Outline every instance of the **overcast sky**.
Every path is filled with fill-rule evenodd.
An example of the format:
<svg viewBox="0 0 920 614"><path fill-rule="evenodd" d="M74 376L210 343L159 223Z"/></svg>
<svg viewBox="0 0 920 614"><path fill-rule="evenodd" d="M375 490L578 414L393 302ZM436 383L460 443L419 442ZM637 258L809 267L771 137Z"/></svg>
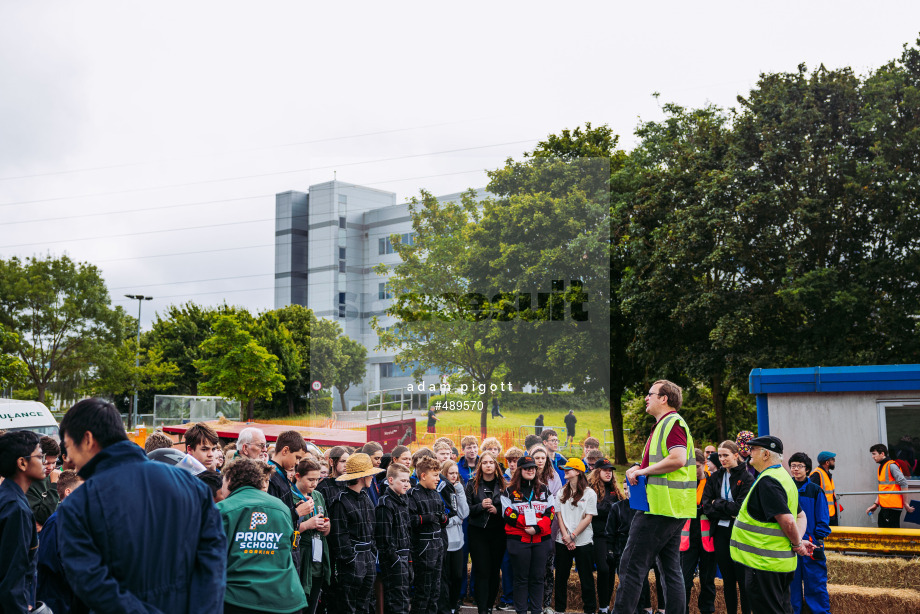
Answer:
<svg viewBox="0 0 920 614"><path fill-rule="evenodd" d="M170 303L241 304L254 312L272 308L274 193L337 179L395 192L400 203L423 188L440 195L486 184L483 169L498 168L509 155L518 158L546 135L586 123L609 124L629 149L637 122L662 117L654 92L677 104L731 106L754 85L760 72L794 71L798 64L853 67L861 75L900 55L904 43L914 44L920 30L920 2L686 2L624 3L602 2L329 3L277 2L45 2L0 3L0 257L63 254L100 266L114 301L135 314L137 303L121 296L140 292L156 298L144 305L144 326Z"/></svg>

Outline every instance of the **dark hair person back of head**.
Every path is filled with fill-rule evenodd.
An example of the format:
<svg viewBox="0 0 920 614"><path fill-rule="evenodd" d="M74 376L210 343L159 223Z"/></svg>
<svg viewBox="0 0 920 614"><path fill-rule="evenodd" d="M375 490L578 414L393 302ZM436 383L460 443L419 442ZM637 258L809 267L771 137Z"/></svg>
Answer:
<svg viewBox="0 0 920 614"><path fill-rule="evenodd" d="M18 458L31 456L39 444L40 436L34 432L28 431L12 431L0 435L0 475L4 478L10 478L16 474Z"/></svg>
<svg viewBox="0 0 920 614"><path fill-rule="evenodd" d="M112 404L101 399L93 398L80 401L70 408L61 421L59 430L61 439L67 434L78 446L87 432L91 432L94 438L99 444L103 448L128 439L119 411Z"/></svg>

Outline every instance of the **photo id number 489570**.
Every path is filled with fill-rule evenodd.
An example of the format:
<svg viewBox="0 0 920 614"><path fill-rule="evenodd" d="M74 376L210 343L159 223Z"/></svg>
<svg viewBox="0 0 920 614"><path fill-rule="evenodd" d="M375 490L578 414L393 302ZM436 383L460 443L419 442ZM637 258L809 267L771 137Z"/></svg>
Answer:
<svg viewBox="0 0 920 614"><path fill-rule="evenodd" d="M483 401L445 401L447 402L438 401L433 405L436 411L444 410L459 411L463 411L482 410L483 406Z"/></svg>

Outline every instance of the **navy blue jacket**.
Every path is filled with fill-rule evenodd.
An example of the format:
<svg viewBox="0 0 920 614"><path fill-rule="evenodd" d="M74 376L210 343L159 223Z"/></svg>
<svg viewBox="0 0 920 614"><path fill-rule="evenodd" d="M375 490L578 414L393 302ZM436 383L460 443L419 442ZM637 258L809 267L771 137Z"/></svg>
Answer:
<svg viewBox="0 0 920 614"><path fill-rule="evenodd" d="M36 599L43 602L56 614L68 614L71 610L74 600L74 594L64 574L58 549L57 527L58 513L54 512L42 526L37 559L38 577Z"/></svg>
<svg viewBox="0 0 920 614"><path fill-rule="evenodd" d="M795 482L799 492L799 505L805 513L807 518L807 528L803 539L821 543L832 532L829 523L829 511L825 491L807 479L803 482ZM825 559L823 550L815 550L814 559L819 560Z"/></svg>
<svg viewBox="0 0 920 614"><path fill-rule="evenodd" d="M185 470L148 460L142 449L131 441L121 441L105 448L90 460L78 473L86 482L71 494L58 508L59 535L58 544L64 571L78 599L92 611L110 613L155 613L184 614L222 611L226 571L226 540L220 517L207 486Z"/></svg>
<svg viewBox="0 0 920 614"><path fill-rule="evenodd" d="M11 479L5 479L0 485L0 614L27 612L32 599L35 558L38 545L37 534L32 512L25 494L16 482Z"/></svg>

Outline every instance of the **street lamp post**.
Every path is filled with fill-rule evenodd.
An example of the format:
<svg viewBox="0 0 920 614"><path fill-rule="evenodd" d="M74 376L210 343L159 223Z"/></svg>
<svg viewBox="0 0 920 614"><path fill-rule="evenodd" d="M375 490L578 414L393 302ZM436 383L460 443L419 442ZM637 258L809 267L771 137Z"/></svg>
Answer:
<svg viewBox="0 0 920 614"><path fill-rule="evenodd" d="M124 296L130 299L138 300L137 338L136 347L135 368L139 367L140 324L141 322L141 307L143 301L153 300L153 297L141 295L133 295L125 294ZM135 385L133 402L129 416L129 423L128 428L132 429L136 426L136 422L138 398L138 391Z"/></svg>

